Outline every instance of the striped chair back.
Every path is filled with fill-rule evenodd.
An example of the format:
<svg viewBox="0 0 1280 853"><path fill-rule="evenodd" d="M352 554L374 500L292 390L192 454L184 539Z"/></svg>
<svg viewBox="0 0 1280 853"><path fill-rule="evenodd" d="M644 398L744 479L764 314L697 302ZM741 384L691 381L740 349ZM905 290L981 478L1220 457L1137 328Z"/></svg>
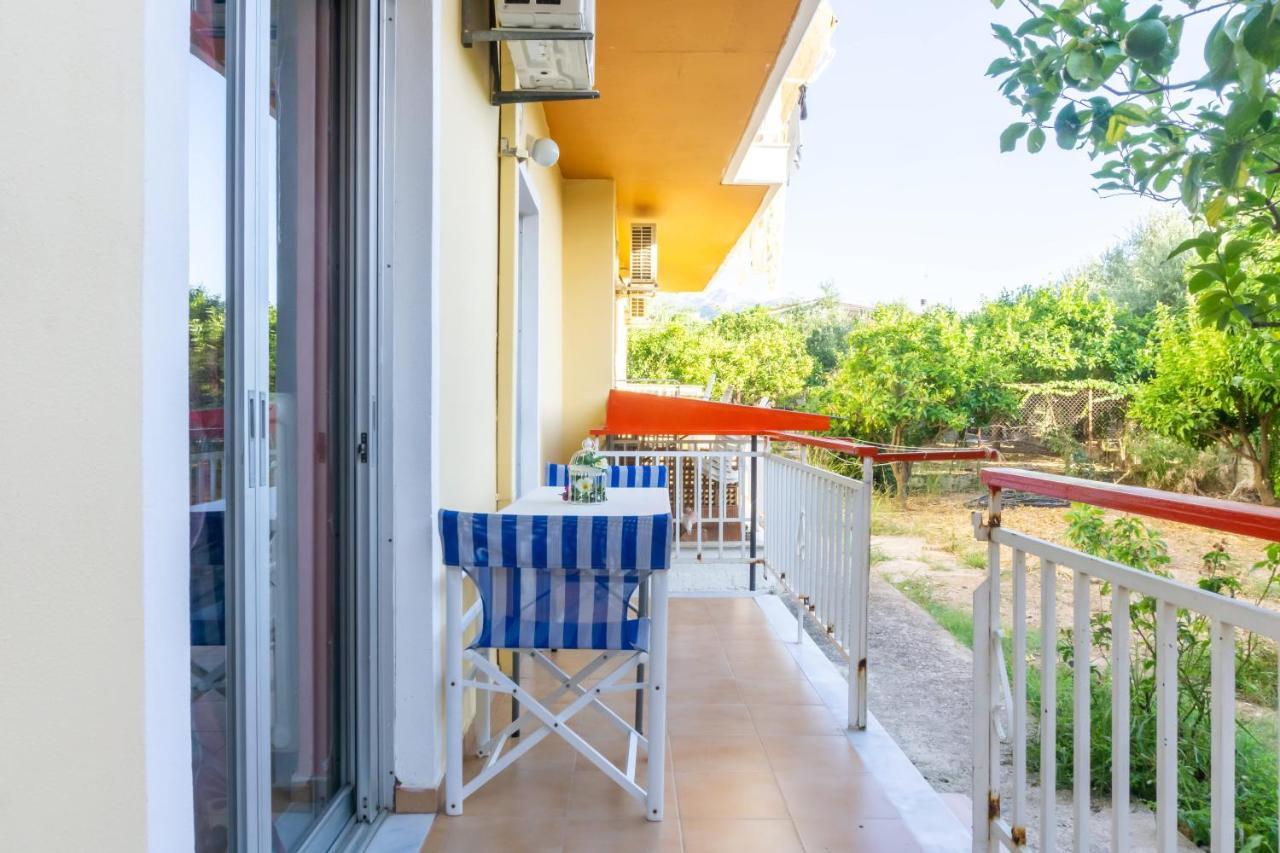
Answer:
<svg viewBox="0 0 1280 853"><path fill-rule="evenodd" d="M609 487L614 488L643 487L667 487L667 470L665 466L611 466L609 470ZM568 465L550 463L547 468L547 486L562 487L568 484Z"/></svg>
<svg viewBox="0 0 1280 853"><path fill-rule="evenodd" d="M656 487L661 488L667 486L667 470L665 466L611 466L610 471L610 479L609 486L615 488L644 487Z"/></svg>
<svg viewBox="0 0 1280 853"><path fill-rule="evenodd" d="M634 618L627 604L642 580L651 572L669 569L673 545L671 516L521 516L441 510L439 519L445 565L465 571L478 588L483 610L481 628L472 648L646 650L648 646L648 619Z"/></svg>

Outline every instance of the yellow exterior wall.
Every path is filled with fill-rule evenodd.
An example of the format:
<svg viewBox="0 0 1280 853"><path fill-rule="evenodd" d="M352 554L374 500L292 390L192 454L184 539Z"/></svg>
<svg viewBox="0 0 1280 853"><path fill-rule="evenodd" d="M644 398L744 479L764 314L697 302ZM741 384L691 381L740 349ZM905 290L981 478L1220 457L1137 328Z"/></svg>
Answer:
<svg viewBox="0 0 1280 853"><path fill-rule="evenodd" d="M564 219L563 250L564 276L563 301L563 427L559 457L565 462L591 428L603 425L608 393L614 382L615 286L617 271L615 241L615 186L613 180L566 180L563 187Z"/></svg>
<svg viewBox="0 0 1280 853"><path fill-rule="evenodd" d="M562 181L558 165L547 169L530 161L521 166L513 157L504 157L501 162L499 216L499 266L497 479L499 505L504 505L519 496L515 494L517 315L519 291L517 231L519 210L519 173L522 168L537 201L539 222L538 273L539 413L542 463L557 459L561 442L562 358L561 341L562 317ZM550 136L541 104L503 107L500 134L512 145L524 146L528 137Z"/></svg>
<svg viewBox="0 0 1280 853"><path fill-rule="evenodd" d="M499 109L489 104L488 54L484 48L466 49L460 43L460 3L444 3L441 48L442 104L440 194L440 297L439 351L446 359L440 371L440 492L445 507L479 511L493 511L497 496L496 439L497 268L498 174Z"/></svg>

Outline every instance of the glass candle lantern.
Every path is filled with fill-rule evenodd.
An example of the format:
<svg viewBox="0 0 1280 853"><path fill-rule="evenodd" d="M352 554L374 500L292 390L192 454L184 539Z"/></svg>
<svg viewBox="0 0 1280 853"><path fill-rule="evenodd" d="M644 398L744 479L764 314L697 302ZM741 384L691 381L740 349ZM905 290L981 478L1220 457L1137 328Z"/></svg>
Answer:
<svg viewBox="0 0 1280 853"><path fill-rule="evenodd" d="M583 441L582 448L573 455L568 466L568 493L570 502L583 504L600 503L606 500L606 487L608 476L608 461L600 454L597 443L590 438Z"/></svg>

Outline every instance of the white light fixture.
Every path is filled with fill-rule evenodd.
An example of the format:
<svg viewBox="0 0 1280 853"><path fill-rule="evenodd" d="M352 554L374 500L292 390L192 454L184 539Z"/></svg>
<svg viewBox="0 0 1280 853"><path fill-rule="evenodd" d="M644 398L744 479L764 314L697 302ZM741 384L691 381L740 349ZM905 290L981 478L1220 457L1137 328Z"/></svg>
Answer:
<svg viewBox="0 0 1280 853"><path fill-rule="evenodd" d="M537 138L530 147L530 158L539 165L549 168L557 164L560 154L559 145L552 138Z"/></svg>
<svg viewBox="0 0 1280 853"><path fill-rule="evenodd" d="M552 138L535 138L531 136L527 139L525 148L511 147L505 137L501 141L500 155L511 157L522 163L530 160L548 169L557 163L560 155L559 145Z"/></svg>

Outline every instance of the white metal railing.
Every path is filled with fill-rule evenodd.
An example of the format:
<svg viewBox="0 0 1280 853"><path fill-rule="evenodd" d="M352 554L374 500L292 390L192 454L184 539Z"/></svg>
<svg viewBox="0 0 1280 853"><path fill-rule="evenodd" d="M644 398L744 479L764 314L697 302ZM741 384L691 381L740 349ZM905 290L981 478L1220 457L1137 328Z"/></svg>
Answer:
<svg viewBox="0 0 1280 853"><path fill-rule="evenodd" d="M223 450L192 453L189 458L189 476L190 502L193 506L223 500L225 487L224 464L225 455Z"/></svg>
<svg viewBox="0 0 1280 853"><path fill-rule="evenodd" d="M768 567L781 585L797 599L797 643L802 639L805 610L812 614L849 657L848 725L852 728L865 728L867 720L866 689L868 599L870 578L871 459L864 461L864 481L857 480L780 455L768 455L763 459L762 526L769 540Z"/></svg>
<svg viewBox="0 0 1280 853"><path fill-rule="evenodd" d="M1280 642L1280 613L1019 533L1000 526L1000 487L987 471L983 479L993 486L989 518L974 513L975 536L988 544L988 577L974 593L973 850L1021 849L1028 844L1028 706L1028 557L1035 558L1040 571L1039 625L1041 700L1037 710L1040 764L1039 850L1052 851L1056 845L1058 580L1061 574L1071 575L1073 780L1072 850L1090 851L1091 714L1092 608L1094 584L1109 584L1111 695L1111 851L1129 850L1132 629L1129 603L1140 596L1152 599L1155 610L1154 661L1138 661L1155 667L1156 719L1156 850L1173 852L1178 849L1178 724L1179 694L1178 623L1180 611L1202 617L1211 624L1211 839L1214 852L1235 849L1236 633L1242 630ZM1088 501L1097 505L1169 519L1193 518L1195 499L1010 470L1020 489ZM1216 501L1206 501L1202 519L1248 514L1248 533L1266 536L1269 524L1257 507L1224 508ZM1001 559L1008 553L1012 567L1008 621L1002 619ZM1011 660L1004 659L1005 623L1011 628ZM1228 521L1201 524L1231 531ZM1011 752L1010 766L1002 766L1002 751ZM1011 790L1011 803L1002 801L1001 790ZM1279 513L1271 530L1280 538Z"/></svg>
<svg viewBox="0 0 1280 853"><path fill-rule="evenodd" d="M664 442L625 443L615 440L600 454L616 465L658 465L667 467L669 488L677 530L674 559L680 561L744 563L763 557L763 541L753 541L754 506L753 461L764 455L763 451L753 451L748 439L683 439Z"/></svg>

